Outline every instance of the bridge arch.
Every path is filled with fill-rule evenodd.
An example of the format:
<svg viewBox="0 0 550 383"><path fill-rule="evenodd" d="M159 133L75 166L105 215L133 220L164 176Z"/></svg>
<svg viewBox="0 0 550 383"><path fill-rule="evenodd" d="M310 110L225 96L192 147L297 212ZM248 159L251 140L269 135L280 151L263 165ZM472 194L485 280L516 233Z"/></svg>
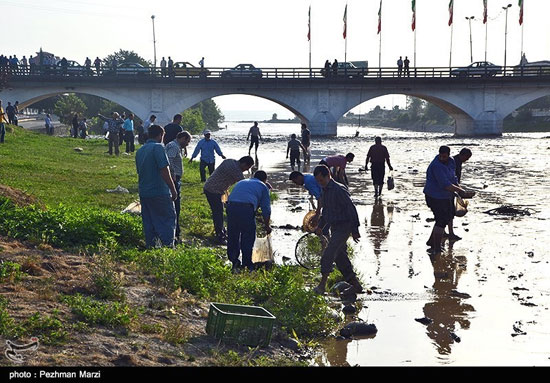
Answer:
<svg viewBox="0 0 550 383"><path fill-rule="evenodd" d="M35 92L31 95L22 94L17 101L19 101L19 108L23 109L30 106L35 103L45 99L68 93L83 94L97 96L116 103L129 110L137 116L141 117L143 107L131 99L126 99L122 97L117 97L117 94L108 90L96 89L88 89L85 91L81 89L75 90L66 89L60 90L55 90L49 89L42 92Z"/></svg>

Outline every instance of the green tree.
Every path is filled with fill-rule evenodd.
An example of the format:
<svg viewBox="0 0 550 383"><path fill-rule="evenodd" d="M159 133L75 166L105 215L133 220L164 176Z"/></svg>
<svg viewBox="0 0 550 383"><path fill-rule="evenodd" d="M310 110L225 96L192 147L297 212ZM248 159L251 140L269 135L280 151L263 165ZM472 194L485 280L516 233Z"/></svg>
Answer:
<svg viewBox="0 0 550 383"><path fill-rule="evenodd" d="M422 100L418 98L414 97L407 97L407 110L408 110L411 121L416 121L422 116L423 110L425 106L425 102Z"/></svg>
<svg viewBox="0 0 550 383"><path fill-rule="evenodd" d="M212 99L208 99L201 102L193 106L191 109L200 111L202 118L208 129L216 130L219 129L219 125L225 118L216 104Z"/></svg>
<svg viewBox="0 0 550 383"><path fill-rule="evenodd" d="M446 124L450 123L450 117L447 112L443 110L435 105L430 103L427 103L424 110L424 120L429 121L433 121L439 124Z"/></svg>
<svg viewBox="0 0 550 383"><path fill-rule="evenodd" d="M87 108L83 101L79 97L74 94L70 94L61 97L55 104L53 112L59 117L61 123L68 125L71 123L74 114L77 113L80 117L86 112Z"/></svg>
<svg viewBox="0 0 550 383"><path fill-rule="evenodd" d="M147 60L140 56L135 52L130 50L126 50L120 49L120 50L103 58L102 62L103 66L111 66L114 59L116 58L119 64L124 62L131 63L138 63L146 67L152 66L151 61Z"/></svg>
<svg viewBox="0 0 550 383"><path fill-rule="evenodd" d="M206 125L199 110L197 109L188 109L182 113L182 119L181 126L186 130L192 134L199 134L206 129Z"/></svg>

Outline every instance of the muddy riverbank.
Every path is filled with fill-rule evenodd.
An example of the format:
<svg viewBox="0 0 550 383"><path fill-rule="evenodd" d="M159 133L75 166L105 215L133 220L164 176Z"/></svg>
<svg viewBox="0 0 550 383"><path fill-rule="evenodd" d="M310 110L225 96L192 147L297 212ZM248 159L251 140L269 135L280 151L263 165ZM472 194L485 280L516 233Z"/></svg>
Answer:
<svg viewBox="0 0 550 383"><path fill-rule="evenodd" d="M311 167L326 155L353 152L356 156L348 171L352 196L357 205L361 222L361 243L352 245L355 251L354 266L360 272L362 281L374 294L360 296L364 309L346 320L362 320L376 325L378 334L362 339L330 340L324 345L325 353L315 363L324 365L550 365L550 317L548 311L550 295L548 237L548 222L550 218L548 154L550 143L547 133L507 134L500 138L456 138L449 134L409 132L385 129L359 128L359 137L355 137L356 127L341 127L337 138L313 139ZM472 149L473 157L463 168L463 185L478 191L465 217L455 219L455 231L463 240L445 244L442 256L429 257L425 243L433 225L431 213L425 204L422 186L426 168L443 144L451 146L453 155L463 147ZM291 168L285 158L287 137L292 133L299 134L299 124L261 124L260 128L264 139L258 154L259 168L267 171L279 199L273 204L273 226L300 225L304 215L310 208L307 192L286 181ZM384 190L381 202L375 203L370 177L358 171L376 134L381 136L391 155L396 187L391 191ZM213 133L227 157L237 158L248 153L246 135L250 124L227 123L228 129ZM277 228L272 235L277 262L294 262L294 245L302 234L299 230ZM494 216L483 213L502 205L514 205L534 211L530 216Z"/></svg>

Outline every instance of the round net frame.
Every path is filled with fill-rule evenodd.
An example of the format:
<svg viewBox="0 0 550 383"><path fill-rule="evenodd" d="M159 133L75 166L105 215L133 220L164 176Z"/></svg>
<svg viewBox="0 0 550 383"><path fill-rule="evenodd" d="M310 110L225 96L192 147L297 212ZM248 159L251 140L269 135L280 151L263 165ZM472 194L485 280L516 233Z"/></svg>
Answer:
<svg viewBox="0 0 550 383"><path fill-rule="evenodd" d="M323 253L327 246L328 242L327 238L322 235L318 235L314 233L305 233L297 242L295 248L295 256L298 263L303 267L310 270L315 269L320 267L320 261Z"/></svg>

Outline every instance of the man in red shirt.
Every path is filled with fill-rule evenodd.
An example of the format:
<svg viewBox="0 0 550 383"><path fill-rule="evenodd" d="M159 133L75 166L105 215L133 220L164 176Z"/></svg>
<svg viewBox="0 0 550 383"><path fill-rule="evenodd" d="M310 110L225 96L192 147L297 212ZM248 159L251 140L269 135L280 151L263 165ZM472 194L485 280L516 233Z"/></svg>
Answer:
<svg viewBox="0 0 550 383"><path fill-rule="evenodd" d="M384 182L385 170L385 161L388 165L390 171L393 171L393 167L391 166L389 153L386 147L382 143L381 137L375 137L375 144L370 147L366 158L365 167L365 171L368 171L368 164L370 158L371 166L371 175L375 191L375 198L378 198L381 194Z"/></svg>

